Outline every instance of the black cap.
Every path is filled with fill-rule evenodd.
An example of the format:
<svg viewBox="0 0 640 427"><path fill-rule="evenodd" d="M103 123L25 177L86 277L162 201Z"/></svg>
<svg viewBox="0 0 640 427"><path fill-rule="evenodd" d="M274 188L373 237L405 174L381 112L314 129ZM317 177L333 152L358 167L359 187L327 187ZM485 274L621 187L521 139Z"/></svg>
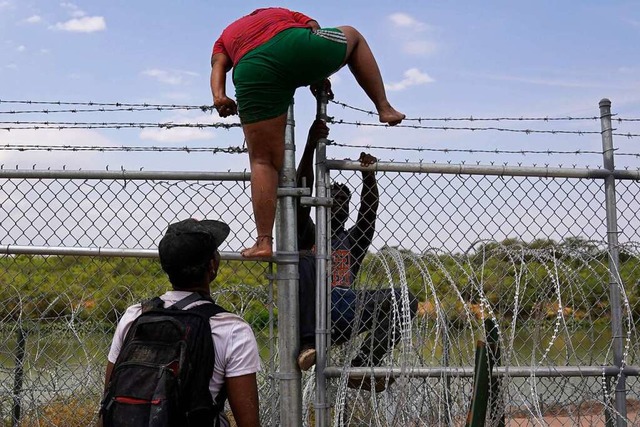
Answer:
<svg viewBox="0 0 640 427"><path fill-rule="evenodd" d="M226 238L230 231L229 226L222 221L187 219L176 223L170 224L164 236L159 243L158 248L161 264L164 270L190 266L199 265L210 260L215 251Z"/></svg>

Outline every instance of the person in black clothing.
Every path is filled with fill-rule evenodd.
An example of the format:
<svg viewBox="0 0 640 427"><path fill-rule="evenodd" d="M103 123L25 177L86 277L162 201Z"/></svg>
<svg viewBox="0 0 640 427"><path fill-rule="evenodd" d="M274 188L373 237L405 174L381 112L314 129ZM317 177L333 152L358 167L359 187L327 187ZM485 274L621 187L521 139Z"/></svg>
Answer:
<svg viewBox="0 0 640 427"><path fill-rule="evenodd" d="M364 170L362 174L363 183L357 220L353 227L346 229L345 225L349 217L350 189L344 184L334 183L331 188L333 203L331 210L331 269L331 306L332 344L346 343L354 333L368 332L357 355L351 362L351 366L379 365L385 355L400 339L399 318L393 319L393 301L401 302L400 289L356 289L352 288L373 238L379 202L378 187L374 171ZM301 343L298 361L300 369L307 370L315 364L315 341L316 269L314 249L315 239L315 225L310 217L310 207L298 205L298 246L301 254L299 268L300 339ZM313 166L313 156L318 140L327 137L329 131L323 120L316 120L311 127L306 145L297 172L297 183L312 188L314 179ZM351 387L379 391L385 390L384 377L372 384L368 377L352 378L347 383ZM378 160L372 155L362 152L359 159L363 166L369 166ZM409 293L411 319L417 310L417 299ZM402 306L397 308L402 314Z"/></svg>

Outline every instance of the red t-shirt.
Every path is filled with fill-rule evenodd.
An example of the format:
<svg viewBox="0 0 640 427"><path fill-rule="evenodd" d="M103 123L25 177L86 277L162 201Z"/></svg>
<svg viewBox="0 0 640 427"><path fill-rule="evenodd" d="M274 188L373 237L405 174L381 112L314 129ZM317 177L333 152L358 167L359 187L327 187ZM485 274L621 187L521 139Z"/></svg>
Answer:
<svg viewBox="0 0 640 427"><path fill-rule="evenodd" d="M282 8L262 8L255 11L237 20L224 29L221 35L214 45L213 54L223 53L229 57L234 65L248 52L266 42L280 32L287 29L308 27L307 22L314 20L301 13Z"/></svg>

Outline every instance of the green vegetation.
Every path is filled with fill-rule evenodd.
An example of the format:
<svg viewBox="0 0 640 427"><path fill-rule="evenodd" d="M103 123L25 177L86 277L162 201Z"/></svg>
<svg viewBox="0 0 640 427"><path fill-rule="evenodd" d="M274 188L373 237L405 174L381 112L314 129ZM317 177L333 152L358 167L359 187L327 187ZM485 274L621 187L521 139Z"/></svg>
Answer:
<svg viewBox="0 0 640 427"><path fill-rule="evenodd" d="M81 320L113 323L131 303L151 297L170 289L170 284L156 259L104 258L20 255L0 258L0 320L16 319L21 315L23 319L52 320L72 315ZM218 295L218 302L226 308L243 315L260 327L264 327L269 317L268 281L266 273L266 264L253 262L237 263L223 262L213 292Z"/></svg>
<svg viewBox="0 0 640 427"><path fill-rule="evenodd" d="M526 243L513 239L482 244L469 254L435 253L416 254L401 250L408 287L420 299L422 315L434 316L437 302L453 326L464 321L467 312L477 310L484 297L489 301L495 313L505 319L512 316L518 286L518 316L525 318L554 318L559 309L566 310L572 320L586 319L595 322L609 315L609 278L607 253L590 243L576 238L570 238L559 244L550 240L538 240ZM0 319L32 319L40 321L72 316L82 320L112 324L129 304L160 293L171 287L157 261L152 259L39 256L20 255L0 257ZM269 294L268 264L253 262L223 262L213 289L220 304L244 317L258 330L264 330L269 323L270 309L275 315L275 306ZM400 268L389 262L391 267L388 272L379 258L386 253L383 249L379 254L369 254L364 260L359 287L387 286L390 281L398 285ZM640 317L640 260L637 255L621 251L620 273L635 317ZM563 308L557 307L559 287ZM477 292L480 286L484 295Z"/></svg>
<svg viewBox="0 0 640 427"><path fill-rule="evenodd" d="M512 318L517 289L518 317L524 319L553 319L560 309L570 321L586 320L590 323L607 321L610 309L608 255L607 251L579 238L569 238L560 243L549 240L538 240L528 243L513 239L497 242L483 243L467 254L435 253L415 254L405 250L400 250L408 287L421 301L422 314L436 318L436 301L453 326L464 322L467 310L478 316L483 301L488 301L497 316L503 319ZM363 263L360 284L365 287L387 286L390 281L396 286L401 282L395 262L383 249L377 257L369 254ZM620 252L620 275L634 318L640 318L640 254L627 252L623 248ZM379 257L383 257L392 268L385 269ZM563 306L558 308L558 293Z"/></svg>

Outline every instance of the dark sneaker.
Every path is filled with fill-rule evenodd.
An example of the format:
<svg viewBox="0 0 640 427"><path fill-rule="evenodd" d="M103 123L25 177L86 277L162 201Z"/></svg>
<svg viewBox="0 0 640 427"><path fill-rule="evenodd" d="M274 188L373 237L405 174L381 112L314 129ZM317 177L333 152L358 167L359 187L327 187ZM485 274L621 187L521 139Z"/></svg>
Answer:
<svg viewBox="0 0 640 427"><path fill-rule="evenodd" d="M304 371L308 371L316 362L316 348L307 345L302 347L297 358L297 362L300 370Z"/></svg>
<svg viewBox="0 0 640 427"><path fill-rule="evenodd" d="M348 387L354 389L358 389L367 391L371 391L372 389L377 393L384 391L386 387L392 385L395 381L395 377L388 377L390 378L383 377L377 378L373 377L369 374L362 375L360 374L352 374L349 378L347 384Z"/></svg>

